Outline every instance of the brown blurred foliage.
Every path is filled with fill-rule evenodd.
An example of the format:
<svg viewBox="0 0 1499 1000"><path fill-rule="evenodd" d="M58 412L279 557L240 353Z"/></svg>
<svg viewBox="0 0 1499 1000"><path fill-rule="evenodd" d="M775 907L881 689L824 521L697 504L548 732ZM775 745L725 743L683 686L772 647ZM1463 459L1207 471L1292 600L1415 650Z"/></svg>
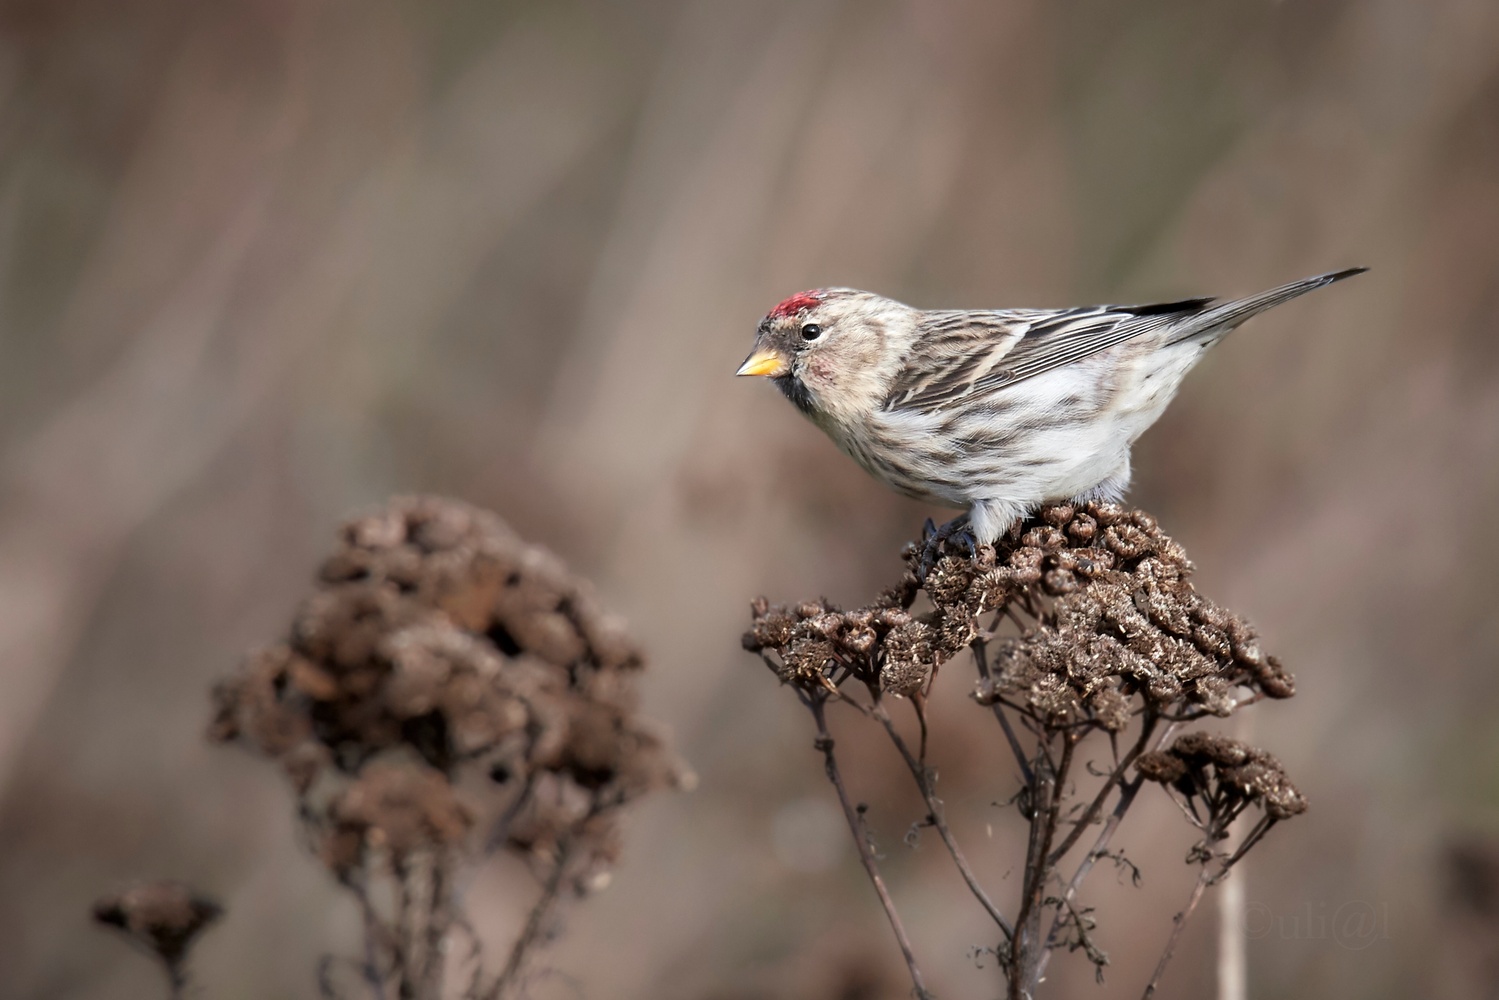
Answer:
<svg viewBox="0 0 1499 1000"><path fill-rule="evenodd" d="M1057 305L1247 292L1336 266L1374 268L1349 294L1309 299L1256 320L1214 350L1135 453L1137 502L1194 554L1200 587L1251 618L1298 675L1298 696L1244 740L1272 747L1317 807L1250 859L1245 892L1267 932L1249 943L1254 990L1275 996L1475 995L1467 981L1430 975L1451 959L1445 851L1451 833L1499 827L1499 627L1493 613L1499 489L1499 9L1489 0L1018 2L477 3L472 0L128 0L0 2L0 996L135 997L157 988L153 973L82 919L101 888L167 873L221 898L230 916L196 948L196 975L253 996L301 995L320 950L355 945L359 917L293 842L280 779L255 761L201 745L202 693L245 650L281 630L343 512L398 493L443 492L494 510L591 579L652 656L642 710L672 726L703 781L698 793L643 804L612 886L581 911L552 959L590 996L790 995L810 948L837 930L840 957L884 939L853 856L822 849L827 791L811 772L804 720L734 649L747 593L816 594L852 607L896 570L891 554L928 512L885 494L765 387L732 382L760 313L793 290L834 283L869 288L925 306ZM989 980L967 953L982 931L930 842L908 850L894 827L878 829L895 892L914 887L919 941L937 992L961 997ZM997 844L973 863L996 880L1019 832L983 799L947 804L958 833ZM1116 963L1131 953L1128 927L1160 927L1171 915L1123 887L1098 903ZM1174 808L1157 801L1126 845L1144 869L1181 863ZM496 872L469 889L478 931L514 933L516 877ZM1349 943L1293 917L1366 902L1387 916L1387 934ZM913 815L898 758L840 732L840 745L888 764L874 813ZM943 781L986 767L980 738L954 727ZM1201 996L1211 976L1206 960L1175 966L1165 995ZM1119 966L1099 996L1150 971Z"/></svg>
<svg viewBox="0 0 1499 1000"><path fill-rule="evenodd" d="M588 583L573 576L552 553L520 540L497 516L456 500L428 496L399 498L344 525L336 551L321 564L318 589L295 614L287 639L259 651L214 690L213 740L240 743L278 764L291 782L299 824L316 857L358 902L364 925L363 958L322 961L322 996L492 1000L525 995L537 947L553 936L562 903L607 886L617 856L621 809L652 790L686 785L691 775L636 707L634 680L644 658L618 618L601 609ZM500 961L501 943L477 938L461 905L461 881L502 848L522 858L540 883L525 924ZM353 971L353 986L336 986L339 969ZM464 934L468 958L454 961ZM460 979L469 984L459 993L445 985Z"/></svg>

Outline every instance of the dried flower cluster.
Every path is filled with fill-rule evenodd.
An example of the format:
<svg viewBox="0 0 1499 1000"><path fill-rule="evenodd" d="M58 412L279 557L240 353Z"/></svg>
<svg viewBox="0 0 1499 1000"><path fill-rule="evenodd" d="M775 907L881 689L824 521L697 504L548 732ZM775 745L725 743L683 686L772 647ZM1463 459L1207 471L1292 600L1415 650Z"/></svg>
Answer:
<svg viewBox="0 0 1499 1000"><path fill-rule="evenodd" d="M119 929L137 945L155 956L161 963L168 977L172 995L179 996L186 985L185 964L188 953L200 934L222 915L222 908L214 901L175 881L142 882L101 898L93 906L93 918L101 924Z"/></svg>
<svg viewBox="0 0 1499 1000"><path fill-rule="evenodd" d="M1225 717L1252 703L1294 695L1294 679L1261 648L1252 625L1196 592L1187 555L1147 513L1107 503L1047 505L992 546L971 554L943 539L926 575L917 575L934 534L905 548L903 576L868 606L845 612L821 599L787 608L757 598L743 645L763 659L812 711L826 768L908 964L918 995L925 992L910 944L866 843L865 814L849 807L826 718L826 706L843 703L881 724L905 760L929 810L922 824L935 827L973 894L1003 937L992 949L1006 972L1010 997L1033 997L1054 948L1081 949L1101 972L1109 958L1095 943L1093 922L1074 900L1096 859L1107 855L1110 838L1146 779L1174 788L1187 816L1204 834L1189 859L1203 868L1187 909L1277 822L1305 810L1306 804L1273 755L1205 732L1184 735L1162 750L1180 724L1210 716ZM978 668L973 700L995 715L1024 783L1012 800L1031 829L1020 902L1012 923L979 884L945 821L925 754L930 728L923 697L941 666L967 649ZM1094 732L1106 735L1113 759L1096 791L1076 804L1078 745ZM917 753L897 729L886 703L888 695L909 698L921 727ZM1261 819L1233 852L1214 853L1235 817L1251 805L1262 809ZM1103 826L1070 880L1056 870L1090 827ZM1177 938L1179 920L1151 987L1158 980ZM1125 750L1116 739L1132 727L1139 732ZM849 692L851 679L869 693L866 701ZM1054 911L1049 931L1041 923L1046 909Z"/></svg>
<svg viewBox="0 0 1499 1000"><path fill-rule="evenodd" d="M1195 731L1179 737L1168 749L1143 753L1136 759L1135 767L1145 779L1171 786L1192 805L1200 799L1209 811L1222 810L1230 819L1250 803L1261 804L1269 816L1277 820L1287 819L1306 811L1307 801L1287 777L1280 762L1268 752L1233 739Z"/></svg>
<svg viewBox="0 0 1499 1000"><path fill-rule="evenodd" d="M299 609L285 639L252 655L242 670L216 688L213 738L244 743L281 764L299 795L299 812L323 862L366 903L370 881L383 873L405 881L420 872L431 908L426 919L443 921L451 866L462 856L501 847L521 855L541 873L550 896L600 887L617 852L616 819L621 806L652 790L682 783L688 776L655 729L636 714L632 677L644 661L619 620L601 610L590 588L544 549L525 544L494 515L449 499L420 497L400 499L343 527L338 548L321 566L318 589ZM429 967L413 990L435 996ZM441 963L441 955L429 945L427 964ZM412 961L397 947L393 964ZM405 933L397 915L394 940Z"/></svg>
<svg viewBox="0 0 1499 1000"><path fill-rule="evenodd" d="M983 615L1045 597L1056 599L1037 627L996 647L994 673L983 681L978 698L986 704L1013 695L1056 726L1092 717L1114 732L1128 725L1130 698L1138 692L1155 711L1165 714L1201 710L1224 717L1233 709L1235 687L1280 699L1294 694L1293 681L1274 657L1264 654L1249 623L1198 594L1188 581L1192 567L1181 547L1163 533L1151 515L1105 503L1090 503L1080 509L1069 504L1048 505L1029 525L973 558L955 552L940 557L919 589L914 569L921 547L906 548L907 574L868 607L845 613L821 601L789 610L757 600L746 649L776 653L778 674L786 683L821 684L841 669L883 691L906 696L924 687L937 667L991 632L980 623ZM916 616L909 611L921 589L931 598L932 610Z"/></svg>

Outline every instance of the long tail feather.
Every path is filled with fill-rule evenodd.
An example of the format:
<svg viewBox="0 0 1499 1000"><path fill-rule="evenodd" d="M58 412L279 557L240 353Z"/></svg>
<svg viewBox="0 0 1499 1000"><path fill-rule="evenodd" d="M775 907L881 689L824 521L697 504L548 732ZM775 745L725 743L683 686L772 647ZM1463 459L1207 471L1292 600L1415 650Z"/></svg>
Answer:
<svg viewBox="0 0 1499 1000"><path fill-rule="evenodd" d="M1171 337L1167 344L1174 344L1189 340L1214 341L1253 316L1304 294L1366 271L1365 267L1354 267L1297 281L1261 293L1204 310L1188 319Z"/></svg>

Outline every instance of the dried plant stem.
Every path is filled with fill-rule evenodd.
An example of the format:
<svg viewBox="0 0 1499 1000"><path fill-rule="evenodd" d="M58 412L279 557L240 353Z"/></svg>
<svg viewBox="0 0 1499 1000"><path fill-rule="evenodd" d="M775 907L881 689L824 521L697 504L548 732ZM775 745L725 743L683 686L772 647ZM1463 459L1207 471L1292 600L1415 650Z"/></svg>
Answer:
<svg viewBox="0 0 1499 1000"><path fill-rule="evenodd" d="M395 921L396 933L393 937L395 952L395 964L398 977L397 996L403 1000L422 996L419 990L419 964L416 957L417 941L415 907L412 889L412 876L410 868L400 859L393 859L392 870L397 891L397 911Z"/></svg>
<svg viewBox="0 0 1499 1000"><path fill-rule="evenodd" d="M1137 778L1122 787L1119 800L1096 840L1078 866L1063 892L1062 901L1067 904L1072 903L1082 883L1087 877L1098 858L1105 856L1111 839L1129 808L1143 783L1143 779ZM1060 914L1053 924L1048 936L1048 950L1041 960L1041 970L1043 974L1050 957L1050 945L1054 943L1063 923Z"/></svg>
<svg viewBox="0 0 1499 1000"><path fill-rule="evenodd" d="M520 790L496 821L486 840L485 853L493 853L501 849L506 842L512 824L530 802L536 786L536 776L534 772L527 774Z"/></svg>
<svg viewBox="0 0 1499 1000"><path fill-rule="evenodd" d="M1108 796L1122 781L1127 768L1144 750L1156 726L1156 719L1152 717L1144 723L1140 736L1109 776L1081 817L1075 822L1071 831L1049 856L1048 863L1055 865L1062 860L1089 826L1094 822Z"/></svg>
<svg viewBox="0 0 1499 1000"><path fill-rule="evenodd" d="M385 974L381 969L381 956L392 950L391 935L376 911L368 892L368 888L362 879L350 879L344 882L358 901L365 930L364 939L365 959L361 970L375 1000L384 1000L385 994L384 986Z"/></svg>
<svg viewBox="0 0 1499 1000"><path fill-rule="evenodd" d="M1054 869L1047 864L1058 823L1065 784L1073 757L1076 735L1063 732L1061 757L1054 767L1049 762L1045 739L1038 743L1036 762L1033 766L1035 779L1030 786L1032 815L1021 906L1017 916L1009 966L1009 991L1011 1000L1027 1000L1032 997L1039 979L1043 956L1047 951L1040 927L1044 911L1043 900L1045 885Z"/></svg>
<svg viewBox="0 0 1499 1000"><path fill-rule="evenodd" d="M444 942L453 923L454 908L450 896L450 882L445 858L433 858L428 907L425 929L424 962L421 979L423 995L438 998L442 997L445 966Z"/></svg>
<svg viewBox="0 0 1499 1000"><path fill-rule="evenodd" d="M1277 822L1273 817L1267 815L1260 818L1245 837L1242 843L1222 864L1220 871L1213 878L1211 882L1215 883L1227 877L1229 872L1243 857L1248 851L1260 841Z"/></svg>
<svg viewBox="0 0 1499 1000"><path fill-rule="evenodd" d="M825 700L818 696L804 698L816 722L818 733L815 747L823 753L826 773L837 794L864 868L876 891L904 957L918 1000L930 1000L931 996L916 961L911 943L879 871L877 863L867 839L860 816L849 798L838 767L834 750L835 745L826 723Z"/></svg>
<svg viewBox="0 0 1499 1000"><path fill-rule="evenodd" d="M1173 917L1173 928L1153 974L1142 995L1143 1000L1147 1000L1154 995L1165 969L1173 955L1184 926L1195 910L1205 890L1214 880L1208 865L1204 864L1194 885L1186 906Z"/></svg>
<svg viewBox="0 0 1499 1000"><path fill-rule="evenodd" d="M1115 806L1104 826L1067 884L1062 896L1062 903L1069 905L1073 902L1081 885L1090 873L1097 859L1105 856L1114 835L1144 783L1143 777L1137 776L1130 781L1120 785L1120 794ZM1043 975L1051 957L1051 950L1063 926L1064 920L1060 912L1048 932L1047 946L1039 961L1038 977ZM1157 748L1165 744L1179 726L1173 723L1167 726L1153 744Z"/></svg>
<svg viewBox="0 0 1499 1000"><path fill-rule="evenodd" d="M1008 718L1004 713L1002 705L996 702L991 708L1003 731L1021 772L1022 779L1027 786L1034 785L1034 778L1028 758ZM990 676L985 642L981 639L975 639L972 650L980 677L986 679Z"/></svg>
<svg viewBox="0 0 1499 1000"><path fill-rule="evenodd" d="M512 946L505 967L490 987L482 996L482 1000L501 1000L519 982L531 950L541 939L546 922L559 898L571 857L573 844L570 838L564 837L557 842L555 864L527 918L524 928Z"/></svg>
<svg viewBox="0 0 1499 1000"><path fill-rule="evenodd" d="M1007 942L1013 939L1013 928L987 894L976 878L947 823L941 801L936 796L932 786L931 775L924 762L913 757L882 703L876 701L871 712L880 721L907 765L927 806L929 819L937 831L970 891L1000 929Z"/></svg>

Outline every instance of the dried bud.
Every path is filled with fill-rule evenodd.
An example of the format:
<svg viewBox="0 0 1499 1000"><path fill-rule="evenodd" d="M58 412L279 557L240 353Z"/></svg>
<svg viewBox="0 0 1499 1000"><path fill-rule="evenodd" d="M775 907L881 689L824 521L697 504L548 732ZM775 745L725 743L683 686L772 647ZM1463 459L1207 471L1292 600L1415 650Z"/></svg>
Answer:
<svg viewBox="0 0 1499 1000"><path fill-rule="evenodd" d="M93 917L99 923L119 929L157 955L169 969L177 970L198 936L223 914L222 906L176 882L143 882L99 899L93 906Z"/></svg>
<svg viewBox="0 0 1499 1000"><path fill-rule="evenodd" d="M1172 783L1192 774L1191 789L1201 792L1210 801L1246 801L1260 804L1273 819L1282 820L1304 812L1308 806L1305 798L1289 779L1279 761L1268 752L1231 738L1203 732L1192 732L1177 738L1168 750L1141 755L1136 764L1141 774L1152 780Z"/></svg>
<svg viewBox="0 0 1499 1000"><path fill-rule="evenodd" d="M1140 754L1135 763L1136 770L1148 780L1166 784L1174 783L1184 777L1187 771L1185 763L1175 755L1162 751L1152 751Z"/></svg>

